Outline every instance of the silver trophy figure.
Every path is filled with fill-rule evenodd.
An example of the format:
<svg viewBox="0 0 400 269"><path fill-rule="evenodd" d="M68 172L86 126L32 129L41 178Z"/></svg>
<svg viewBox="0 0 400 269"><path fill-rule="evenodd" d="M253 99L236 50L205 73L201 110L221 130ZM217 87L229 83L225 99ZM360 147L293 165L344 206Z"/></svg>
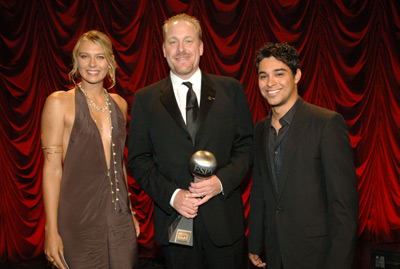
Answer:
<svg viewBox="0 0 400 269"><path fill-rule="evenodd" d="M200 150L202 151L198 151L192 155L189 161L189 169L192 175L194 175L194 182L200 182L206 180L213 175L217 167L217 162L216 158L212 152L206 151Z"/></svg>
<svg viewBox="0 0 400 269"><path fill-rule="evenodd" d="M217 166L217 162L216 158L212 152L202 150L198 151L192 155L189 161L189 170L194 177L194 182L200 182L206 180L214 174L216 170ZM187 219L180 214L175 220L169 227L169 242L184 245L193 246L193 219Z"/></svg>

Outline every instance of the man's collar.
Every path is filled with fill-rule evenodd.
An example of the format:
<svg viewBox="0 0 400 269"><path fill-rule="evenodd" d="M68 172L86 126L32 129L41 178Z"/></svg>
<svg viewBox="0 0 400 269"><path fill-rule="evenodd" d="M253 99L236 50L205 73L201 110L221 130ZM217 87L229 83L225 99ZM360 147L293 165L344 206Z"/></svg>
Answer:
<svg viewBox="0 0 400 269"><path fill-rule="evenodd" d="M283 127L284 123L288 123L290 125L292 121L298 106L301 101L300 100L302 99L299 95L298 98L295 103L289 110L286 114L279 119L280 124L281 124ZM273 115L272 109L270 109L269 118L270 121L272 118L272 113Z"/></svg>
<svg viewBox="0 0 400 269"><path fill-rule="evenodd" d="M194 85L201 85L201 71L199 67L196 72L188 79L184 80L175 74L171 71L170 72L171 81L173 85L177 86L181 84L183 83L181 82L189 81Z"/></svg>

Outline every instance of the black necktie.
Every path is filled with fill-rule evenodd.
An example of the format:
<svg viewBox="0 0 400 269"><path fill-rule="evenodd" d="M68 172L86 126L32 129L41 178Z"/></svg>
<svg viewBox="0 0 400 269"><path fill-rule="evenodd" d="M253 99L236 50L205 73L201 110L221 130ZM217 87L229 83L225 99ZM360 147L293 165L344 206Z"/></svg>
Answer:
<svg viewBox="0 0 400 269"><path fill-rule="evenodd" d="M182 84L188 87L187 97L186 102L186 124L189 132L193 140L196 132L196 124L198 109L198 104L197 100L196 95L192 87L192 83L190 82L183 82Z"/></svg>

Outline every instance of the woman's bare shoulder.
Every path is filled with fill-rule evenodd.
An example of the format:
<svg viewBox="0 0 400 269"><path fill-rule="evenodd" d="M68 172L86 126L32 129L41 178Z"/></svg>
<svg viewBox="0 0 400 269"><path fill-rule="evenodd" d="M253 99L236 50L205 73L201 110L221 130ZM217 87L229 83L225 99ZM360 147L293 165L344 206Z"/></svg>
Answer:
<svg viewBox="0 0 400 269"><path fill-rule="evenodd" d="M56 91L49 95L46 100L43 111L43 113L55 113L60 114L58 113L64 114L69 113L74 110L73 109L75 104L74 100L75 92L74 88L70 90L66 91Z"/></svg>
<svg viewBox="0 0 400 269"><path fill-rule="evenodd" d="M62 103L69 102L74 100L75 93L75 89L71 89L67 91L61 91L63 90L53 92L47 97L46 102L58 103Z"/></svg>

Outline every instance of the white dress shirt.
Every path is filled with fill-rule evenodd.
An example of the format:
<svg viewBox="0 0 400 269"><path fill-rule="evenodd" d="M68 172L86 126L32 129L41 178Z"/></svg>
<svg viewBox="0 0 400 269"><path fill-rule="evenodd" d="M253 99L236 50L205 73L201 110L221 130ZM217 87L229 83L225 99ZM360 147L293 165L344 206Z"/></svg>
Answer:
<svg viewBox="0 0 400 269"><path fill-rule="evenodd" d="M178 106L180 110L185 123L186 123L186 98L188 90L188 87L182 84L182 83L187 81L192 83L192 87L196 95L198 103L198 107L200 108L201 85L201 72L199 68L189 79L185 80L183 80L179 77L171 72L170 73L171 80L174 93Z"/></svg>

